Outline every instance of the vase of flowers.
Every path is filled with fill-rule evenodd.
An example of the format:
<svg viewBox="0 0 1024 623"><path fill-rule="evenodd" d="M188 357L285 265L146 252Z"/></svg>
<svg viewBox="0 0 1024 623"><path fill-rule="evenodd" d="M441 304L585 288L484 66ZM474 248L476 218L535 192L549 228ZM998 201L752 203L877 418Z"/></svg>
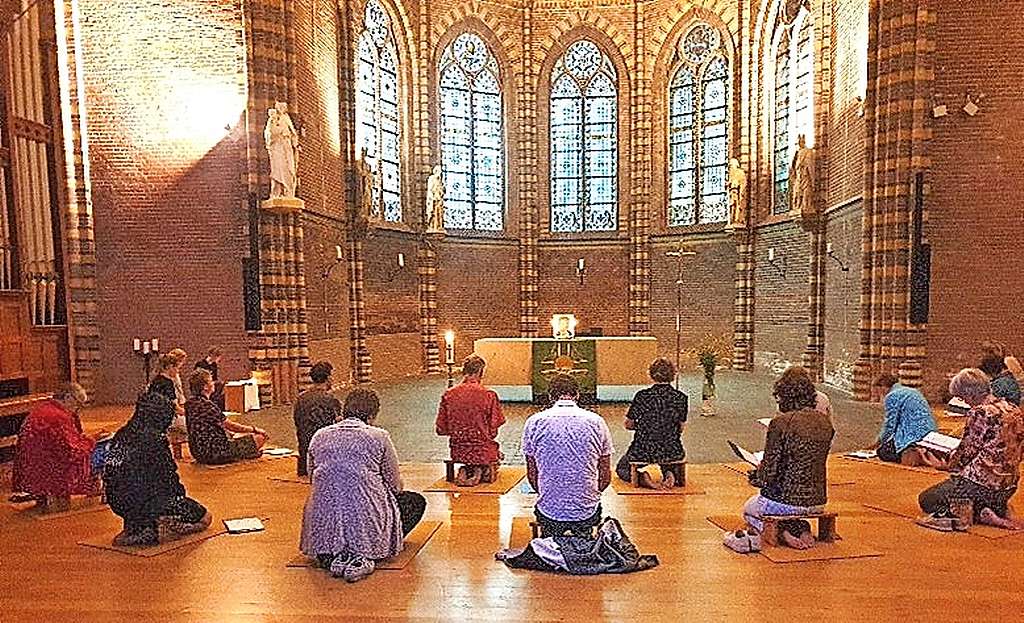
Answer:
<svg viewBox="0 0 1024 623"><path fill-rule="evenodd" d="M716 394L715 375L720 357L720 349L711 336L707 336L697 351L697 357L699 365L703 372L704 378L702 389L702 397L701 416L714 416Z"/></svg>

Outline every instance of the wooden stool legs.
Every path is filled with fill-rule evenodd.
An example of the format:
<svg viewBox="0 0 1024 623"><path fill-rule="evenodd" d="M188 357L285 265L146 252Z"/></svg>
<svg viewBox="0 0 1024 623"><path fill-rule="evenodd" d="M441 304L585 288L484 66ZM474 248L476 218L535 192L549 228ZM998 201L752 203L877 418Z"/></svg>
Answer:
<svg viewBox="0 0 1024 623"><path fill-rule="evenodd" d="M488 465L476 466L483 469L480 481L482 483L492 483L496 481L498 477L499 468L500 464L496 462ZM444 460L445 466L445 478L446 482L455 483L456 466L460 464L450 459Z"/></svg>
<svg viewBox="0 0 1024 623"><path fill-rule="evenodd" d="M777 546L779 542L782 522L797 520L817 520L817 541L827 543L836 541L836 527L837 513L824 513L819 515L770 516L762 516L763 526L761 533L762 545Z"/></svg>

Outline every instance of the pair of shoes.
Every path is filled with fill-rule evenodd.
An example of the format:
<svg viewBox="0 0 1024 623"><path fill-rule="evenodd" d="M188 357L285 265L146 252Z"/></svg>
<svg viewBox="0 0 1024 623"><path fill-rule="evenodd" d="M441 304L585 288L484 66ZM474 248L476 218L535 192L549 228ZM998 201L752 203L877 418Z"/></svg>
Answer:
<svg viewBox="0 0 1024 623"><path fill-rule="evenodd" d="M159 544L159 538L157 532L149 528L130 533L123 531L113 538L113 545L124 547L138 547L153 546Z"/></svg>
<svg viewBox="0 0 1024 623"><path fill-rule="evenodd" d="M933 514L923 516L916 520L917 524L923 527L945 532L962 531L966 531L968 526L956 516L947 511L941 511Z"/></svg>
<svg viewBox="0 0 1024 623"><path fill-rule="evenodd" d="M340 555L331 564L330 571L333 577L341 578L350 583L356 582L369 576L375 569L375 564L373 560L357 555L352 556Z"/></svg>
<svg viewBox="0 0 1024 623"><path fill-rule="evenodd" d="M723 538L723 544L730 549L739 553L752 553L761 551L761 538L759 534L751 530L738 530L724 533Z"/></svg>

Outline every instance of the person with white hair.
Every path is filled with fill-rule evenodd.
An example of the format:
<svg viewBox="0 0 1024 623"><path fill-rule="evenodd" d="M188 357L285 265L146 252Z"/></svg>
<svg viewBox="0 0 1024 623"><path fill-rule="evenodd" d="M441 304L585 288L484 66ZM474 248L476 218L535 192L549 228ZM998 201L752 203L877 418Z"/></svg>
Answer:
<svg viewBox="0 0 1024 623"><path fill-rule="evenodd" d="M960 371L950 382L949 391L970 405L963 437L959 445L949 457L950 478L922 492L919 497L919 506L930 515L922 520L927 525L944 529L962 529L974 522L1015 530L1024 528L1024 521L1016 520L1009 512L1008 501L1016 492L1019 479L1019 468L1024 452L1024 419L1019 408L1003 399L992 395L989 377L980 369L968 368Z"/></svg>

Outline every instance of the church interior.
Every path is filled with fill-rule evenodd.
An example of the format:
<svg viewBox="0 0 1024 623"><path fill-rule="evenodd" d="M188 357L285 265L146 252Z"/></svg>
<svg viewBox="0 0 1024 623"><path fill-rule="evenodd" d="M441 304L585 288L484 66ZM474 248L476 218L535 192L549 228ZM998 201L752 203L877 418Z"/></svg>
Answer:
<svg viewBox="0 0 1024 623"><path fill-rule="evenodd" d="M1010 528L1023 449L1024 317L1014 305L1024 284L1024 0L0 0L0 593L3 620L914 620L1011 617L1023 608L1024 523ZM350 555L369 561L371 574L308 549L329 432L358 428L398 463L373 477L400 479L389 500L410 491L426 503L411 531L399 524L395 556ZM138 475L121 480L135 443L148 443L206 525L165 542L165 528L195 523L179 505L159 515L159 542L143 548L115 538L129 533L121 492L147 496L157 486ZM599 521L585 537L558 528L558 538L626 543L630 568L578 578L566 542L555 540L542 499L592 473ZM779 478L800 489L799 460L770 458L792 414L819 414L831 432L820 458L821 501L751 515L749 497L783 504L761 478L776 465ZM93 490L36 494L24 482L67 478L63 464L30 474L35 413L68 413ZM607 448L578 470L545 461L539 413L568 409L592 424ZM638 404L646 387L683 392L674 442L683 444L672 460L629 458L640 438ZM487 460L456 459L459 434L444 429L449 397L474 380L491 402ZM881 457L910 412L894 395L925 406L931 434L960 445ZM235 450L252 454L225 464L206 464L191 421L201 401ZM561 547L557 572L517 567L542 541ZM299 420L313 393L337 409L308 435ZM942 511L925 512L927 493L948 482L958 488ZM785 408L789 380L827 406ZM260 530L230 535L223 520L256 517ZM1005 496L983 508L964 483ZM343 494L334 505L347 514L361 503ZM759 543L738 554L728 535ZM787 435L805 435L810 424L793 424Z"/></svg>

